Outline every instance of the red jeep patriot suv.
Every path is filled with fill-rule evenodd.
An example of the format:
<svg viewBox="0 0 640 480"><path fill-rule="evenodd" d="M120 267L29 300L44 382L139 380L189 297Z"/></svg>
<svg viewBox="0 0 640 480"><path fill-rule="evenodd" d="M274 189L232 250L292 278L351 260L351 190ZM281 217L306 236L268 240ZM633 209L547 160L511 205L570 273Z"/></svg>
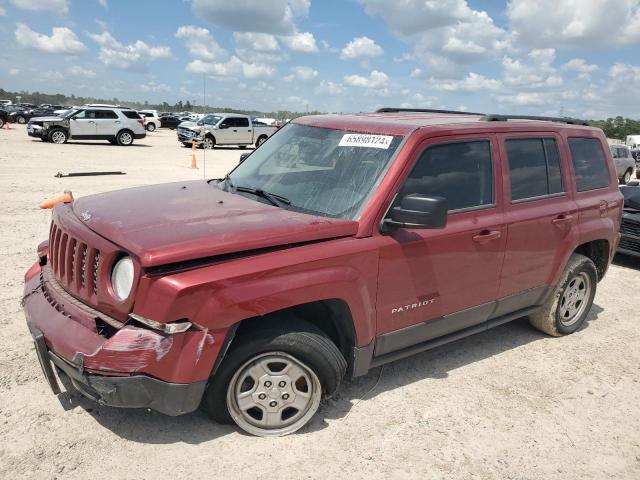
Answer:
<svg viewBox="0 0 640 480"><path fill-rule="evenodd" d="M59 393L58 379L103 405L150 408L169 415L188 413L202 406L214 420L230 422L255 435L285 435L303 427L317 411L322 397L332 394L346 376L364 375L371 368L525 316L541 331L557 336L576 332L584 322L617 245L623 203L604 133L577 120L432 111L384 109L372 114L310 116L296 119L280 130L223 179L155 185L90 196L54 207L49 239L38 247L39 260L26 274L24 309L44 374L55 393Z"/></svg>

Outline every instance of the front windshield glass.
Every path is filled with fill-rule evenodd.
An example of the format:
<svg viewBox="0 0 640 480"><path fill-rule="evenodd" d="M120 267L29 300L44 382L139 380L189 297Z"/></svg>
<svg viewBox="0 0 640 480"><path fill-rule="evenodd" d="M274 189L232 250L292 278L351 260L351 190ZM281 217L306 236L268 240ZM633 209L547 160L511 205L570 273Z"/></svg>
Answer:
<svg viewBox="0 0 640 480"><path fill-rule="evenodd" d="M71 109L67 111L62 115L60 115L64 118L69 118L79 111L79 109Z"/></svg>
<svg viewBox="0 0 640 480"><path fill-rule="evenodd" d="M289 124L258 148L221 183L221 187L234 192L236 188L260 190L285 199L289 203L280 205L284 208L323 216L354 219L358 217L367 200L386 171L394 154L402 140L400 136L365 134L333 129L313 127L295 124ZM237 192L255 199L250 192Z"/></svg>

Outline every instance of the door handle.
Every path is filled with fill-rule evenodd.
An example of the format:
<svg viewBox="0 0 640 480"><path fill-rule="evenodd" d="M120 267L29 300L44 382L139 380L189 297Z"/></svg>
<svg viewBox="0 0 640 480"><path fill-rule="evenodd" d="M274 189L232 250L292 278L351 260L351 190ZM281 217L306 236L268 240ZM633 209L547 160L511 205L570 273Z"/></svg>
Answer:
<svg viewBox="0 0 640 480"><path fill-rule="evenodd" d="M567 214L561 214L552 220L552 223L557 226L563 225L569 223L573 222L573 215Z"/></svg>
<svg viewBox="0 0 640 480"><path fill-rule="evenodd" d="M501 236L501 232L497 231L483 230L478 234L472 237L473 241L477 243L483 244L493 240L499 239Z"/></svg>
<svg viewBox="0 0 640 480"><path fill-rule="evenodd" d="M95 124L95 121L88 121L88 123L93 124Z"/></svg>
<svg viewBox="0 0 640 480"><path fill-rule="evenodd" d="M237 130L233 129L235 130L232 131L237 133Z"/></svg>
<svg viewBox="0 0 640 480"><path fill-rule="evenodd" d="M116 124L120 124L122 122L118 120L115 121Z"/></svg>

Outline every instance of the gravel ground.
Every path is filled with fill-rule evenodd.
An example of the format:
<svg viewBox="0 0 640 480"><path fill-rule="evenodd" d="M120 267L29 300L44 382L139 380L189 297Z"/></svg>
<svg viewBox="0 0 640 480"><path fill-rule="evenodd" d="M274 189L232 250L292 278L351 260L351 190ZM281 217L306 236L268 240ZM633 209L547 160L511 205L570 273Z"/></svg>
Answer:
<svg viewBox="0 0 640 480"><path fill-rule="evenodd" d="M549 338L532 329L524 319L381 368L345 385L335 398L323 404L318 415L303 431L285 438L265 439L246 436L233 427L214 424L199 413L173 418L151 412L119 410L63 395L59 400L51 394L38 365L20 306L23 274L35 259L35 246L47 236L50 214L36 206L70 188L76 197L129 186L203 177L203 150L197 152L200 170L189 169L191 151L176 144L174 132L160 130L128 148L101 143L45 144L26 136L24 127L14 126L12 131L0 130L0 222L0 256L2 269L0 297L0 478L195 478L204 476L230 478L369 478L568 479L640 478L640 331L637 301L640 290L640 261L618 257L600 286L586 327L566 338ZM209 178L224 175L238 160L240 149L208 150L206 174ZM56 171L123 170L124 176L54 179Z"/></svg>

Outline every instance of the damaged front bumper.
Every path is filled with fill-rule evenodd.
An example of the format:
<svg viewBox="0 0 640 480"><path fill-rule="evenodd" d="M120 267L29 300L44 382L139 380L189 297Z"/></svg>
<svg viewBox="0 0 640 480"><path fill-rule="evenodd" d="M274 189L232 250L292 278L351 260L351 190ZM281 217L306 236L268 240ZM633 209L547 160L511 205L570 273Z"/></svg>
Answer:
<svg viewBox="0 0 640 480"><path fill-rule="evenodd" d="M61 393L56 375L66 376L81 394L101 404L117 407L136 408L149 408L167 415L178 415L197 410L220 346L206 330L192 330L171 335L127 324L119 328L101 329L100 312L93 311L62 291L53 278L46 276L47 268L35 263L25 277L25 294L23 302L27 324L33 338L42 370L54 394Z"/></svg>

